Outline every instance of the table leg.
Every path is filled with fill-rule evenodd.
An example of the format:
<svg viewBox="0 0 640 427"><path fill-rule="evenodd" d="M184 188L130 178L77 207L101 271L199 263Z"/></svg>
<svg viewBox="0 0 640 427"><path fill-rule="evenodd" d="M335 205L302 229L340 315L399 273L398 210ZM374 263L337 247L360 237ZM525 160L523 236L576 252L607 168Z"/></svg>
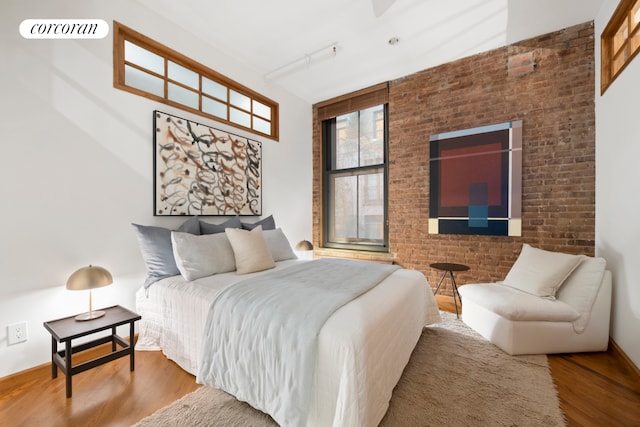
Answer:
<svg viewBox="0 0 640 427"><path fill-rule="evenodd" d="M129 340L130 360L130 371L134 371L135 367L134 352L134 321L130 321L130 336Z"/></svg>
<svg viewBox="0 0 640 427"><path fill-rule="evenodd" d="M447 274L447 271L445 271L442 276L440 280L434 293L434 295L437 294L438 291L441 285Z"/></svg>
<svg viewBox="0 0 640 427"><path fill-rule="evenodd" d="M57 341L56 339L52 337L52 379L53 379L57 378L58 368L56 363L55 362L55 356L57 353Z"/></svg>
<svg viewBox="0 0 640 427"><path fill-rule="evenodd" d="M66 378L66 397L68 398L72 397L72 351L71 340L65 341L65 356Z"/></svg>
<svg viewBox="0 0 640 427"><path fill-rule="evenodd" d="M459 316L458 306L456 296L457 294L459 300L460 297L457 291L457 286L452 271L449 271L450 278L452 286L452 291L456 312L457 319Z"/></svg>
<svg viewBox="0 0 640 427"><path fill-rule="evenodd" d="M116 350L116 342L114 337L116 336L116 327L113 327L112 330L111 339L112 337L112 352L115 352Z"/></svg>

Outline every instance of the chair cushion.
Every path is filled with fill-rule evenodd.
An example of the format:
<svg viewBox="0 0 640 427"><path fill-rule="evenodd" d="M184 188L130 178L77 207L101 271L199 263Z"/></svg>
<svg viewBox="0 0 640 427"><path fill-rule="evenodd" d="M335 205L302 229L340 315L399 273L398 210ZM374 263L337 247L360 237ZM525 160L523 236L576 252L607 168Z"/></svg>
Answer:
<svg viewBox="0 0 640 427"><path fill-rule="evenodd" d="M580 255L581 261L579 265L570 275L559 290L556 296L560 300L568 304L582 315L574 324L574 329L577 333L581 333L586 327L593 305L601 286L606 266L606 262L603 258L597 257L596 258Z"/></svg>
<svg viewBox="0 0 640 427"><path fill-rule="evenodd" d="M534 248L527 244L523 244L521 252L518 258L507 275L504 281L506 285L542 298L554 299L557 291L566 279L581 261L580 257L576 255L548 251Z"/></svg>
<svg viewBox="0 0 640 427"><path fill-rule="evenodd" d="M507 319L517 321L545 321L572 322L580 317L580 313L563 301L541 298L500 283L489 283L485 284L469 284L459 287L459 292L461 296L463 305L470 301Z"/></svg>

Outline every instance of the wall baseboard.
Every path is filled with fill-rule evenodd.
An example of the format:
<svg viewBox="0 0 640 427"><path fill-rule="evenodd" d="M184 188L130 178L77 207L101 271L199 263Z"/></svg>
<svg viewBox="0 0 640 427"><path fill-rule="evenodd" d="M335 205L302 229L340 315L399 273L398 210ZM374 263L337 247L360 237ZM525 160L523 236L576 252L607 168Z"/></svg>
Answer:
<svg viewBox="0 0 640 427"><path fill-rule="evenodd" d="M635 372L636 376L640 379L640 368L633 362L616 342L610 337L609 340L609 347L611 352L617 357L624 362L631 371Z"/></svg>
<svg viewBox="0 0 640 427"><path fill-rule="evenodd" d="M51 361L17 372L8 375L4 377L0 378L0 396L3 396L12 389L23 384L41 381L45 376L51 379L51 370L52 362ZM104 350L111 347L111 342L77 353L84 359L91 359L104 354ZM137 332L134 336L134 342L137 342L138 338ZM123 340L128 341L129 337L128 336ZM64 378L65 373L60 373L61 374Z"/></svg>

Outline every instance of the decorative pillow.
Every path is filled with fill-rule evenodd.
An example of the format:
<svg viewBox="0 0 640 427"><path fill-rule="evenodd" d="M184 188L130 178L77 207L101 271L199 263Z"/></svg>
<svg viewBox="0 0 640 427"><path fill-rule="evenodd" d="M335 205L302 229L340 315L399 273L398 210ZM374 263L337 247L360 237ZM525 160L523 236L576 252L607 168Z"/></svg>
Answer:
<svg viewBox="0 0 640 427"><path fill-rule="evenodd" d="M272 215L269 215L269 216L265 218L254 223L242 223L242 228L246 230L251 230L260 225L261 225L263 230L273 230L276 228L275 223L275 221Z"/></svg>
<svg viewBox="0 0 640 427"><path fill-rule="evenodd" d="M600 257L589 257L584 255L580 255L581 261L577 268L573 271L563 284L557 293L557 297L571 306L581 314L580 318L574 322L573 327L577 333L582 333L587 325L592 308L601 286L606 267L606 261Z"/></svg>
<svg viewBox="0 0 640 427"><path fill-rule="evenodd" d="M200 230L200 234L209 234L224 233L226 228L241 228L242 225L238 216L236 216L220 224L214 224L201 221L199 222Z"/></svg>
<svg viewBox="0 0 640 427"><path fill-rule="evenodd" d="M518 258L507 275L503 283L506 285L537 296L550 299L554 299L557 291L565 280L578 265L582 259L576 255L553 252L534 248L527 244L523 244L522 250Z"/></svg>
<svg viewBox="0 0 640 427"><path fill-rule="evenodd" d="M187 280L191 281L203 277L219 273L229 272L235 270L235 260L233 250L225 233L222 233L198 236L186 233L173 231L171 234L174 258L178 269L181 275Z"/></svg>
<svg viewBox="0 0 640 427"><path fill-rule="evenodd" d="M200 222L197 215L192 217L183 223L177 230L177 231L189 233L195 235L201 235L200 226Z"/></svg>
<svg viewBox="0 0 640 427"><path fill-rule="evenodd" d="M263 231L263 234L269 248L274 261L281 261L291 259L296 259L297 257L292 248L288 240L280 227L276 229Z"/></svg>
<svg viewBox="0 0 640 427"><path fill-rule="evenodd" d="M235 256L236 268L238 274L244 274L269 269L275 267L275 263L263 234L262 227L257 225L252 231L230 228L225 231L233 250Z"/></svg>
<svg viewBox="0 0 640 427"><path fill-rule="evenodd" d="M137 236L141 253L147 269L147 277L144 283L145 288L162 279L180 274L174 259L171 238L171 230L161 227L132 224ZM194 217L189 219L178 228L178 231L182 231L198 235L200 230L197 217Z"/></svg>

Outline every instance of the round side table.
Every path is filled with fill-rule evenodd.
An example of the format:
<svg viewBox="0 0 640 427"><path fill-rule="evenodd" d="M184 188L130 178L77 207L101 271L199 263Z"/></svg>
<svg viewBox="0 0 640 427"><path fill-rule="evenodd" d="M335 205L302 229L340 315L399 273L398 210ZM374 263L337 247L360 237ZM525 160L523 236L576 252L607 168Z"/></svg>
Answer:
<svg viewBox="0 0 640 427"><path fill-rule="evenodd" d="M453 272L466 271L470 269L467 265L455 263L434 263L430 264L431 269L432 268L443 271L443 274L435 290L434 295L437 293L445 277L449 276L451 283L453 296L456 312L456 316L459 318L458 306L456 298L456 295L462 306L462 303L454 277Z"/></svg>

